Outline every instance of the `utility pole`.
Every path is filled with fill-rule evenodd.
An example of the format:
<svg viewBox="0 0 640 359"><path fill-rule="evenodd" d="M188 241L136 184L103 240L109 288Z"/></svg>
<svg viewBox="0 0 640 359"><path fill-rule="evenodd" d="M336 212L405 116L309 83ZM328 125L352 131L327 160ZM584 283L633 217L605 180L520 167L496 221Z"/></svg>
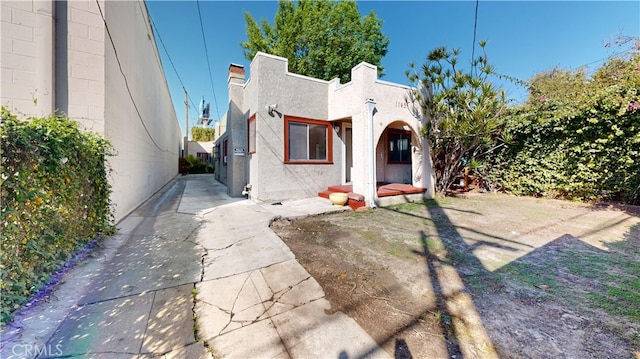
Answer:
<svg viewBox="0 0 640 359"><path fill-rule="evenodd" d="M188 95L187 90L183 88L185 95L186 116L185 118L186 124L184 142L184 157L186 158L188 155L188 139L189 135L188 116L189 108Z"/></svg>

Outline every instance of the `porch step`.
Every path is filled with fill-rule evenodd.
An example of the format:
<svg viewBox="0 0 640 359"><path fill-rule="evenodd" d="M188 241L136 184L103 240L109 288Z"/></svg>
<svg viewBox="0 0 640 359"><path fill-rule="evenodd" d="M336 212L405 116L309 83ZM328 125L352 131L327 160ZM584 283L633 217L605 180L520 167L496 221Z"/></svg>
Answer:
<svg viewBox="0 0 640 359"><path fill-rule="evenodd" d="M332 186L328 187L327 191L333 192L337 192L348 193L352 192L352 186L350 185L335 185L337 186Z"/></svg>
<svg viewBox="0 0 640 359"><path fill-rule="evenodd" d="M351 192L351 186L330 186L327 190L319 192L318 195L320 197L329 199L330 194L335 192L346 193L348 194L348 200L347 204L351 209L355 210L366 206L364 199L364 196Z"/></svg>
<svg viewBox="0 0 640 359"><path fill-rule="evenodd" d="M348 198L348 204L352 210L357 210L357 209L366 207L365 201L364 200L364 196L356 193L350 192Z"/></svg>
<svg viewBox="0 0 640 359"><path fill-rule="evenodd" d="M329 199L329 195L334 192L327 190L325 191L320 192L319 191L318 196L324 198Z"/></svg>

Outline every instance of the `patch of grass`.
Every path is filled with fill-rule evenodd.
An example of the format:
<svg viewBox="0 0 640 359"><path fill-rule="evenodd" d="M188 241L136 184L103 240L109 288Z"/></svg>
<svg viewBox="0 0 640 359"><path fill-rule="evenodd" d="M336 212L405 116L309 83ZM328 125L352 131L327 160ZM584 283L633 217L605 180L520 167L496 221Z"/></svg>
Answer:
<svg viewBox="0 0 640 359"><path fill-rule="evenodd" d="M625 316L637 323L640 323L640 280L636 279L635 281L626 280L618 281L617 286L609 285L605 285L603 290L598 293L592 293L587 296L588 300L595 306L612 315L620 315Z"/></svg>
<svg viewBox="0 0 640 359"><path fill-rule="evenodd" d="M547 286L552 289L557 287L557 283L556 276L551 274L546 266L540 266L527 263L518 262L514 262L505 267L505 277L514 281L527 285L536 287Z"/></svg>
<svg viewBox="0 0 640 359"><path fill-rule="evenodd" d="M601 309L612 315L624 316L636 323L640 323L640 266L635 260L622 257L620 253L613 252L598 252L594 251L568 251L561 254L558 258L558 264L581 279L586 279L592 286L592 292L583 297L589 306ZM571 285L567 294L572 295Z"/></svg>
<svg viewBox="0 0 640 359"><path fill-rule="evenodd" d="M600 278L606 270L606 261L603 261L601 256L594 254L577 255L577 253L573 253L573 255L564 257L563 260L564 264L569 271L574 274L584 278Z"/></svg>
<svg viewBox="0 0 640 359"><path fill-rule="evenodd" d="M637 262L631 259L623 258L616 252L603 252L596 249L590 250L567 249L560 252L543 265L535 265L527 263L511 263L503 273L503 277L527 285L538 287L545 285L551 287L544 292L552 293L563 301L587 308L603 310L610 315L626 317L633 322L640 323L640 267ZM562 276L562 272L571 273L569 277ZM550 268L558 269L551 272Z"/></svg>

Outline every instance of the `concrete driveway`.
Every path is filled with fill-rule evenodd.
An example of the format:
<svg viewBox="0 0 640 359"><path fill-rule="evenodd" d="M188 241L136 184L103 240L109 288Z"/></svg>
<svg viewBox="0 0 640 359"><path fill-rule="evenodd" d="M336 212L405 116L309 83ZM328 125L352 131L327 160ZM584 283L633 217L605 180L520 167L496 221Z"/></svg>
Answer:
<svg viewBox="0 0 640 359"><path fill-rule="evenodd" d="M322 289L297 261L291 251L268 227L274 217L298 217L338 210L327 199L313 198L272 205L227 196L225 186L214 180L212 175L190 175L177 177L118 224L119 233L104 240L99 248L65 275L52 295L46 300L19 313L14 322L2 330L2 358L46 358L61 357L134 358L160 357L171 358L337 358L388 357L356 322L342 313L324 314L330 307Z"/></svg>

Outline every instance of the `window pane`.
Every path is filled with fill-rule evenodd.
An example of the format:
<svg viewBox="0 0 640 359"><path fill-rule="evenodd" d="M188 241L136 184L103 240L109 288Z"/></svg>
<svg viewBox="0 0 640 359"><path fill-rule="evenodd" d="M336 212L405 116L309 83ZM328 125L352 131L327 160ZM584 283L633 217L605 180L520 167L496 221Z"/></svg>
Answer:
<svg viewBox="0 0 640 359"><path fill-rule="evenodd" d="M321 125L312 125L308 125L309 131L309 160L327 160L327 126Z"/></svg>
<svg viewBox="0 0 640 359"><path fill-rule="evenodd" d="M409 156L408 158L409 153L408 148L409 140L408 138L405 134L400 140L399 148L400 156L400 161L406 162L409 161Z"/></svg>
<svg viewBox="0 0 640 359"><path fill-rule="evenodd" d="M402 133L389 133L389 162L410 162L410 150L409 152L410 144L410 135Z"/></svg>
<svg viewBox="0 0 640 359"><path fill-rule="evenodd" d="M289 158L291 160L308 160L307 147L307 124L301 124L295 123L289 122Z"/></svg>

